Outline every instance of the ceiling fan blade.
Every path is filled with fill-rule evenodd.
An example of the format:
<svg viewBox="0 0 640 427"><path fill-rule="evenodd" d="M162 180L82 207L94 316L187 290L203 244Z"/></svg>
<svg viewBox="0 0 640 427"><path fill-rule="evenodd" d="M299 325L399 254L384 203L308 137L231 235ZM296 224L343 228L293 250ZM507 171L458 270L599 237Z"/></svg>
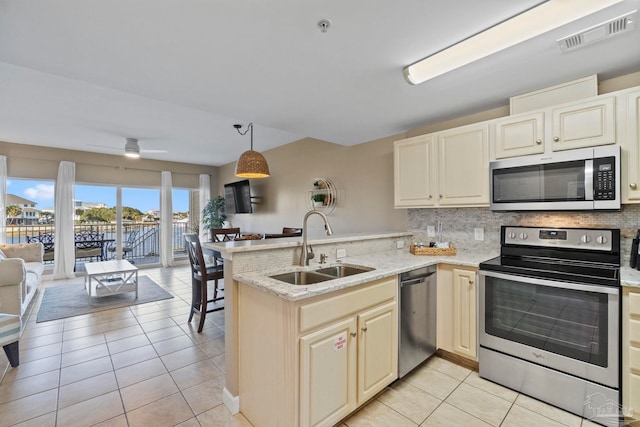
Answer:
<svg viewBox="0 0 640 427"><path fill-rule="evenodd" d="M141 149L140 152L143 153L167 153L167 150L159 149Z"/></svg>
<svg viewBox="0 0 640 427"><path fill-rule="evenodd" d="M113 147L101 145L95 144L88 144L86 145L100 148L104 148L113 150L122 151L122 148L118 147Z"/></svg>

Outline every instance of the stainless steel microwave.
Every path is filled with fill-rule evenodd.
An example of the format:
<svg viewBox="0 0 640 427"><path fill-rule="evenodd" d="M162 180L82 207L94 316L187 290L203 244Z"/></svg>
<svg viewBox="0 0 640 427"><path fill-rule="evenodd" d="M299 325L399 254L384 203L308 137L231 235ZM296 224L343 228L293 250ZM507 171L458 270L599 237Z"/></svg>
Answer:
<svg viewBox="0 0 640 427"><path fill-rule="evenodd" d="M490 162L490 208L495 211L558 210L620 210L620 145L606 146L557 152L546 155L534 155Z"/></svg>

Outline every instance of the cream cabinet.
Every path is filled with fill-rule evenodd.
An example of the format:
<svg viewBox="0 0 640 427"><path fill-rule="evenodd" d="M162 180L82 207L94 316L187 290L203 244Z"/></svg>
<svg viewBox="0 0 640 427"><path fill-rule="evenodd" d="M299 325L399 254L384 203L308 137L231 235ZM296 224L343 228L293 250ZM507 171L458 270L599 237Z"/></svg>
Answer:
<svg viewBox="0 0 640 427"><path fill-rule="evenodd" d="M541 154L545 152L558 151L604 145L616 143L616 128L617 124L616 109L616 96L600 96L584 101L580 101L531 113L525 113L496 120L492 141L493 149L493 157L497 159L527 155Z"/></svg>
<svg viewBox="0 0 640 427"><path fill-rule="evenodd" d="M623 185L622 190L623 202L636 202L640 201L640 88L636 88L627 92L623 97L626 108L626 136L624 140L623 159L623 164L626 165L626 174L622 172L622 177Z"/></svg>
<svg viewBox="0 0 640 427"><path fill-rule="evenodd" d="M446 264L439 264L438 268L437 287L437 347L452 353L460 355L473 360L477 360L477 326L476 317L477 291L476 268L472 268Z"/></svg>
<svg viewBox="0 0 640 427"><path fill-rule="evenodd" d="M622 399L624 414L635 419L640 419L640 288L623 287L622 341Z"/></svg>
<svg viewBox="0 0 640 427"><path fill-rule="evenodd" d="M489 126L486 122L447 130L395 142L394 149L395 207L472 206L486 206L489 202L489 175L488 171L489 151Z"/></svg>
<svg viewBox="0 0 640 427"><path fill-rule="evenodd" d="M433 206L436 200L433 196L437 191L434 187L437 177L434 173L434 169L437 165L435 157L436 148L435 143L435 135L423 135L399 141L395 141L394 146L394 197L395 207L416 207Z"/></svg>
<svg viewBox="0 0 640 427"><path fill-rule="evenodd" d="M543 112L528 114L523 114L513 117L507 117L503 119L496 120L494 124L495 128L493 139L494 150L496 159L543 153L545 149L544 142L544 118L545 116Z"/></svg>
<svg viewBox="0 0 640 427"><path fill-rule="evenodd" d="M355 287L299 301L288 301L248 285L239 286L239 359L240 409L253 425L332 426L382 390L397 378L398 326L397 301L398 284L397 276L372 282Z"/></svg>

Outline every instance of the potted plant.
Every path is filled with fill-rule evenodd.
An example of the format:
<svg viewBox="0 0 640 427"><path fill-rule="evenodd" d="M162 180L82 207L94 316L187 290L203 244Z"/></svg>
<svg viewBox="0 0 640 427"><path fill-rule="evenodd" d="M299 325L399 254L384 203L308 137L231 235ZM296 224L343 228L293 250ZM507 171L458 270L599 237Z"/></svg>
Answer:
<svg viewBox="0 0 640 427"><path fill-rule="evenodd" d="M314 207L319 207L324 206L325 200L326 198L326 194L318 193L312 195L312 199L314 203Z"/></svg>
<svg viewBox="0 0 640 427"><path fill-rule="evenodd" d="M223 196L218 196L208 201L202 211L202 223L204 228L208 230L214 230L212 229L222 228L223 224L227 217L225 211L225 200ZM212 241L214 239L212 234Z"/></svg>

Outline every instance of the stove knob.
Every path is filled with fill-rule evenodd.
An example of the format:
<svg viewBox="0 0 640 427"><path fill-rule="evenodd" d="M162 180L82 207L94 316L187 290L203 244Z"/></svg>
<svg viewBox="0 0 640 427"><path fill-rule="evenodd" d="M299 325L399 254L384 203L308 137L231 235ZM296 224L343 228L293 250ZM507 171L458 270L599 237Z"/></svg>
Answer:
<svg viewBox="0 0 640 427"><path fill-rule="evenodd" d="M596 237L596 242L600 244L604 244L607 243L607 238L605 236L599 235L601 236Z"/></svg>
<svg viewBox="0 0 640 427"><path fill-rule="evenodd" d="M589 243L591 241L591 237L587 235L583 235L580 239L581 242L584 243Z"/></svg>
<svg viewBox="0 0 640 427"><path fill-rule="evenodd" d="M508 237L508 238L513 240L514 239L516 238L516 233L514 232L509 232Z"/></svg>
<svg viewBox="0 0 640 427"><path fill-rule="evenodd" d="M520 234L520 237L522 240L526 240L528 237L527 233L524 232Z"/></svg>

